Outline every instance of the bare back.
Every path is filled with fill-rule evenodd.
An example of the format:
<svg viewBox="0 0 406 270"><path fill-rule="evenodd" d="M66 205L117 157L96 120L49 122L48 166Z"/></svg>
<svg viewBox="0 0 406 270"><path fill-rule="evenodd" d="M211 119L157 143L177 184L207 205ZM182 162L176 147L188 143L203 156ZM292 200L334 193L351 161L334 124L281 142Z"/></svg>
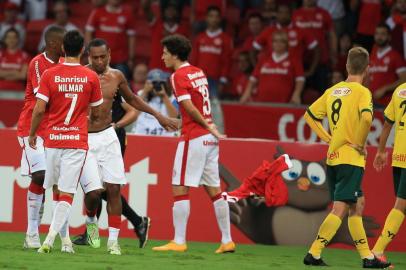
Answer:
<svg viewBox="0 0 406 270"><path fill-rule="evenodd" d="M107 66L107 70L104 73L99 75L100 85L101 83L101 88L103 96L103 102L100 106L100 120L96 122L90 121L88 128L89 132L102 130L110 125L112 121L112 105L114 100L114 96L115 96L122 82L122 77L119 70L114 69Z"/></svg>

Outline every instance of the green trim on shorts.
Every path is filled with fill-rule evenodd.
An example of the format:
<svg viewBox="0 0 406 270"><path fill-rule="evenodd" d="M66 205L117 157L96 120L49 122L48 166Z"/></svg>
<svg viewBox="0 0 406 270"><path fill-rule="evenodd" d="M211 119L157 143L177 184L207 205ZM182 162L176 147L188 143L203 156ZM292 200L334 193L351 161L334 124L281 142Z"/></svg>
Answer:
<svg viewBox="0 0 406 270"><path fill-rule="evenodd" d="M363 197L363 193L361 189L361 185L364 172L364 168L362 167L346 164L340 164L335 166L327 165L327 176L329 187L331 199L334 201L341 201L349 203L356 203L359 197Z"/></svg>

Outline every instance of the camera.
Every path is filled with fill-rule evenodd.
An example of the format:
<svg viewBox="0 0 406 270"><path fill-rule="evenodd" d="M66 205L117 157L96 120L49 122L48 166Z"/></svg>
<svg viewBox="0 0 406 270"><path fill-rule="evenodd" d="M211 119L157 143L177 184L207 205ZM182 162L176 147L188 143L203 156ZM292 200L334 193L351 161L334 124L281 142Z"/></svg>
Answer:
<svg viewBox="0 0 406 270"><path fill-rule="evenodd" d="M161 90L164 89L165 89L165 82L163 81L154 81L152 82L153 86L153 89L157 92L163 91ZM162 87L163 85L163 88Z"/></svg>

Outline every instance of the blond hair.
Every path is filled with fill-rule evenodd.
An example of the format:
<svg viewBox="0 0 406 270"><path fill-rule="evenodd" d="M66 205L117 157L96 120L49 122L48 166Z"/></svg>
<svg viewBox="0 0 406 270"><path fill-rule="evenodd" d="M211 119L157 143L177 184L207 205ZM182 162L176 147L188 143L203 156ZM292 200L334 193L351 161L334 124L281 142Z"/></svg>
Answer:
<svg viewBox="0 0 406 270"><path fill-rule="evenodd" d="M365 71L367 67L369 64L369 54L367 50L365 48L361 47L353 47L353 48L349 50L347 58L346 67L348 74L353 75L362 75Z"/></svg>

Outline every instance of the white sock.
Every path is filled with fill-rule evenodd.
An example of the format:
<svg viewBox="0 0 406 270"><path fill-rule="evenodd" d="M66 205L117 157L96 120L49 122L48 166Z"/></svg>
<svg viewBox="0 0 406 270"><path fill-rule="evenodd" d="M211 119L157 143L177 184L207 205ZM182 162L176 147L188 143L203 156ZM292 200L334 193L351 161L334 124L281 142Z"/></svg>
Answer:
<svg viewBox="0 0 406 270"><path fill-rule="evenodd" d="M61 238L61 239L65 239L70 237L69 233L68 220L68 218L61 228L59 233ZM53 200L52 203L52 212L54 213L56 206L58 203L58 201Z"/></svg>
<svg viewBox="0 0 406 270"><path fill-rule="evenodd" d="M65 223L68 219L71 206L68 202L63 201L59 201L56 205L55 210L54 208L53 216L49 231L47 238L47 240L51 241L52 242L47 242L52 245L55 237L61 230L61 229Z"/></svg>
<svg viewBox="0 0 406 270"><path fill-rule="evenodd" d="M113 227L109 227L109 233L108 242L113 242L118 241L118 237L119 235L120 229L115 228Z"/></svg>
<svg viewBox="0 0 406 270"><path fill-rule="evenodd" d="M27 195L27 222L28 220L27 234L31 235L39 233L38 228L38 227L40 223L40 211L42 203L43 198L43 194L40 195L32 192L28 190Z"/></svg>
<svg viewBox="0 0 406 270"><path fill-rule="evenodd" d="M86 224L97 224L97 216L93 216L93 217L86 216Z"/></svg>
<svg viewBox="0 0 406 270"><path fill-rule="evenodd" d="M178 244L185 244L186 240L186 230L188 219L190 212L190 200L182 200L178 201L175 201L173 207L173 222L175 230L175 233L174 242Z"/></svg>
<svg viewBox="0 0 406 270"><path fill-rule="evenodd" d="M230 221L229 206L227 202L223 199L221 199L223 198L216 200L213 204L218 225L222 235L221 243L225 244L232 241L230 229Z"/></svg>

